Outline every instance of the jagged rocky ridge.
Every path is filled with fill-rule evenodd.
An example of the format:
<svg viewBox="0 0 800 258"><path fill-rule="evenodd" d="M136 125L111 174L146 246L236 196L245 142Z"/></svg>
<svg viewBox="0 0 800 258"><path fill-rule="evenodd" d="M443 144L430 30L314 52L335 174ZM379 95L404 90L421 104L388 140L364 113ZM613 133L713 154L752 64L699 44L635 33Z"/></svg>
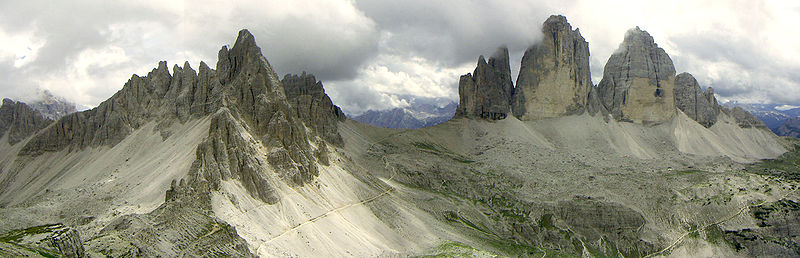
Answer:
<svg viewBox="0 0 800 258"><path fill-rule="evenodd" d="M210 208L210 191L218 189L222 180L238 180L254 198L272 204L280 199L273 189L277 179L293 185L304 185L318 175L318 164L327 165L328 144L339 145L343 144L336 125L346 117L331 101L313 75L286 76L282 84L248 31L241 30L232 48L222 47L215 71L202 61L197 72L186 62L183 67L174 65L170 74L166 62L162 62L146 76L133 75L120 91L93 109L64 116L53 123L22 103L5 100L0 121L9 132L9 140L15 142L34 134L18 153L22 157L35 157L46 152L63 151L78 152L88 147L114 146L137 129L149 123L154 123L164 139L171 136L170 125L209 116L211 120L208 135L196 148L196 158L186 179L173 183L165 203L151 213L121 217L103 230L104 239L89 243L108 255L174 256L179 254L251 256L250 251L232 227L214 218ZM219 241L232 244L221 245L194 243L202 237L204 241ZM120 248L126 244L103 246L108 243L129 243L134 249ZM194 226L213 223L213 230ZM123 237L135 232L138 237L131 238Z"/></svg>
<svg viewBox="0 0 800 258"><path fill-rule="evenodd" d="M671 243L670 230L678 229L676 236L708 218L692 218L693 212L682 212L684 208L728 216L723 207L684 201L704 197L712 190L692 182L682 183L675 188L661 183L682 181L686 173L706 176L704 172L683 171L672 174L670 165L687 163L670 163L668 155L648 160L625 156L623 160L614 160L615 150L601 149L598 156L552 145L498 129L537 129L531 134L542 134L542 128L526 127L510 120L497 123L477 123L463 119L439 127L385 134L378 130L357 132L358 125L344 124L365 143L348 148L344 159L369 157L375 164L368 173L385 170L385 177L369 179L375 182L396 180L406 186L390 186L380 195L348 199L354 203L378 200L365 206L388 225L402 227L404 222L386 214L401 211L381 202L382 198L398 198L412 192L425 198L414 204L441 221L470 232L454 238L463 240L475 235L493 241L531 247L523 255L533 255L533 247L544 253L555 250L567 255L638 256L654 254ZM146 90L151 86L143 83L144 96L153 97L158 109L145 112L150 117L140 118L139 127L156 123L164 139L174 137L169 125L199 118L208 121L208 133L195 151L195 161L184 179L173 181L163 203L151 212L117 216L86 244L90 250L109 256L252 256L248 246L232 226L216 218L209 196L229 182L241 185L249 195L271 207L283 198L275 187L282 181L294 186L307 185L303 190L318 191L319 185L306 184L314 179L319 164L326 165L331 144L335 146L342 117L338 108L329 104L321 85L311 76L288 76L280 83L248 31L241 31L233 48L221 50L217 71L207 69L205 78L166 73L170 86L162 94L185 98L173 104ZM484 73L505 80L500 57L483 64L485 70L468 77L473 84L481 81L477 75ZM500 115L484 112L483 104L492 104L479 98L472 111L479 111L463 117L499 119ZM120 106L112 106L105 110L125 126L131 113ZM83 138L64 136L66 143L58 150L79 152L86 146L73 143ZM85 121L98 121L97 126L107 131L115 128L101 124L106 120L85 115ZM502 95L509 92L497 86L501 89L500 100L504 117L511 114ZM174 80L188 83L186 88L172 89ZM36 155L24 152L18 160L34 160ZM588 141L587 146L596 144L594 136L581 138L579 142ZM99 150L116 143L109 141L98 141ZM308 243L309 237L296 230L298 240ZM577 191L587 194L606 194L606 198L577 195ZM589 93L587 110L591 113L593 88ZM340 216L339 208L325 206L326 210ZM644 195L650 198L625 199L627 195ZM639 170L651 164L660 171ZM172 70L192 71L187 64ZM725 160L705 161L730 166ZM563 192L558 195L539 195L550 191ZM657 154L671 154L668 146ZM495 85L483 83L481 87L495 89ZM105 132L109 135L126 135L118 132ZM134 95L132 103L143 103ZM324 217L316 217L310 217L308 223ZM667 182L663 177L680 179ZM208 85L204 91L196 85ZM654 216L663 212L672 216ZM597 138L605 148L604 138ZM646 131L647 127L632 127Z"/></svg>
<svg viewBox="0 0 800 258"><path fill-rule="evenodd" d="M2 107L0 105L0 136L7 133L8 137L8 143L13 145L21 141L52 123L54 121L45 117L39 112L31 108L26 104L22 102L18 102L8 99L3 99Z"/></svg>
<svg viewBox="0 0 800 258"><path fill-rule="evenodd" d="M480 56L476 68L472 74L462 75L459 80L459 97L460 101L454 117L471 117L496 120L507 118L511 111L511 99L513 87L509 63L508 49L502 46L491 56L487 62L483 56Z"/></svg>
<svg viewBox="0 0 800 258"><path fill-rule="evenodd" d="M118 220L114 225L134 225L135 227L124 226L122 230L115 230L113 225L104 229L109 232L108 237L116 238L127 233L138 232L182 231L186 225L203 224L213 224L215 229L208 233L200 229L194 229L189 237L176 237L171 234L157 234L128 240L135 246L151 246L153 242L170 243L171 249L165 252L171 255L180 254L250 256L247 246L232 227L208 215L210 208L210 191L219 189L221 180L237 180L255 198L270 204L276 203L280 198L275 189L274 180L281 180L296 185L302 185L311 181L317 174L317 164L327 164L327 154L326 139L331 144L341 144L336 124L344 117L339 108L333 105L313 76L306 75L295 78L289 76L285 77L286 86L281 83L255 43L254 37L246 30L242 30L232 48L223 47L220 51L216 72L201 64L201 75L198 84L209 85L197 98L185 98L183 107L198 107L193 109L162 114L164 116L180 119L182 114L189 116L196 113L213 112L208 136L196 149L196 159L189 172L188 179L175 182L167 193L166 202L154 212L140 216L132 215ZM153 255L166 251L146 249L136 254ZM203 233L215 235L211 238L204 237L205 244L191 241L199 238ZM175 222L173 214L187 214ZM305 106L292 109L291 101ZM212 243L216 241L230 244L219 246ZM261 152L270 153L267 157L262 157ZM309 144L314 141L316 149Z"/></svg>
<svg viewBox="0 0 800 258"><path fill-rule="evenodd" d="M605 67L603 78L597 86L592 86L589 65L589 53L588 44L577 29L573 29L564 16L554 15L545 21L542 28L543 40L529 47L523 57L516 85L511 84L507 77L509 67L507 49L501 47L487 63L481 55L475 70L472 74L463 75L459 81L459 105L455 117L473 117L493 120L504 119L508 114L508 102L514 115L521 120L530 120L579 114L586 112L592 115L612 115L615 120L639 123L660 123L671 119L675 114L677 108L705 127L711 127L722 113L731 117L743 128L765 128L758 119L740 108L729 109L719 105L711 88L703 91L693 76L687 72L677 75L672 61L665 51L657 45L651 35L638 27L629 30L620 46L609 59Z"/></svg>
<svg viewBox="0 0 800 258"><path fill-rule="evenodd" d="M542 28L543 37L542 41L529 47L522 58L520 71L514 91L513 106L514 115L523 120L527 120L583 113L588 103L589 92L593 88L589 67L589 51L588 44L577 29L573 30L563 15L552 16L546 20Z"/></svg>
<svg viewBox="0 0 800 258"><path fill-rule="evenodd" d="M721 111L721 107L717 103L715 96L714 98L713 88L709 87L705 92L701 89L696 79L689 73L681 73L675 77L675 105L687 115L691 118L707 128L712 126L717 120L718 115Z"/></svg>

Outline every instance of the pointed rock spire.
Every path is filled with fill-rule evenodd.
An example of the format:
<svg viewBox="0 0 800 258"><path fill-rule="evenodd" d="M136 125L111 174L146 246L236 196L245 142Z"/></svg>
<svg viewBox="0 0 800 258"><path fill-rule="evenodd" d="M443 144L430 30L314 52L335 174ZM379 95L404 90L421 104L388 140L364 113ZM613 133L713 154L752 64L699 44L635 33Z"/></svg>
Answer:
<svg viewBox="0 0 800 258"><path fill-rule="evenodd" d="M462 75L459 81L459 106L456 111L455 117L474 117L495 120L505 119L511 111L510 103L513 86L510 75L510 69L508 51L507 47L500 47L487 62L482 55L479 58L476 68L472 74Z"/></svg>
<svg viewBox="0 0 800 258"><path fill-rule="evenodd" d="M599 95L604 105L617 120L639 122L662 122L674 117L675 109L673 93L675 77L675 69L672 61L665 51L656 44L650 34L636 27L627 32L624 40L619 47L609 59L604 69L603 78L599 84Z"/></svg>
<svg viewBox="0 0 800 258"><path fill-rule="evenodd" d="M589 67L589 53L588 44L577 29L573 30L566 17L559 15L553 15L546 20L542 28L543 40L529 47L523 57L512 102L514 115L522 120L530 120L551 117L556 117L584 112L588 103L588 98L592 85Z"/></svg>
<svg viewBox="0 0 800 258"><path fill-rule="evenodd" d="M688 116L702 125L706 127L711 127L717 120L720 111L713 93L713 89L709 87L707 91L703 92L696 79L690 73L682 73L676 76L675 81L674 97L676 107L683 111Z"/></svg>

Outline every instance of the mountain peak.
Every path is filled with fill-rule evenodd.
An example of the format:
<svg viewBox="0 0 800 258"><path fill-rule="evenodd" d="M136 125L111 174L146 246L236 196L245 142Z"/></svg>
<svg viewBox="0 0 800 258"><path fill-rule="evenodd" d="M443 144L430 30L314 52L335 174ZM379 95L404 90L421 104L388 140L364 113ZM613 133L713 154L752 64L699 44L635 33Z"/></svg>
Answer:
<svg viewBox="0 0 800 258"><path fill-rule="evenodd" d="M494 120L504 119L511 112L510 103L513 86L510 75L511 75L507 48L502 47L494 53L487 63L482 55L479 57L477 66L472 74L461 75L459 82L459 106L455 115L457 117L475 117Z"/></svg>
<svg viewBox="0 0 800 258"><path fill-rule="evenodd" d="M592 86L589 65L589 53L588 44L578 30L574 30L563 15L553 15L543 24L541 32L543 36L543 40L527 48L522 60L512 102L515 116L523 120L532 120L580 113L585 111L590 90Z"/></svg>
<svg viewBox="0 0 800 258"><path fill-rule="evenodd" d="M611 55L604 69L603 80L598 84L599 96L604 106L617 120L637 122L662 122L672 118L675 113L674 99L673 95L675 75L675 69L671 59L664 50L654 43L653 36L637 27L627 31L623 41L615 52Z"/></svg>
<svg viewBox="0 0 800 258"><path fill-rule="evenodd" d="M657 45L654 41L654 38L646 31L641 29L637 26L626 31L624 39L622 44L633 46L653 46L657 47Z"/></svg>

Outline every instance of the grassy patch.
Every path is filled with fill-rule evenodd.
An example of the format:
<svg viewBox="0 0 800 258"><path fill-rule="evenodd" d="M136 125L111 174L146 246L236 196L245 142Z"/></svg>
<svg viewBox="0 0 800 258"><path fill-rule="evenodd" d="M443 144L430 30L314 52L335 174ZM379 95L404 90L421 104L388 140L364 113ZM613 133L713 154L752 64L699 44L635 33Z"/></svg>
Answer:
<svg viewBox="0 0 800 258"><path fill-rule="evenodd" d="M787 152L775 159L762 160L762 162L752 164L746 167L746 171L758 174L776 176L794 180L800 180L800 147L795 145L795 148Z"/></svg>
<svg viewBox="0 0 800 258"><path fill-rule="evenodd" d="M705 238L707 242L714 244L724 244L729 245L733 247L733 245L726 240L725 237L725 232L723 232L719 226L715 225L711 226L709 226L705 228Z"/></svg>
<svg viewBox="0 0 800 258"><path fill-rule="evenodd" d="M413 142L412 145L422 150L425 150L430 152L437 153L441 152L433 145L428 143L422 142Z"/></svg>
<svg viewBox="0 0 800 258"><path fill-rule="evenodd" d="M11 231L1 236L0 237L0 241L5 242L14 243L18 243L26 236L39 234L51 232L55 229L63 227L63 225L59 224L47 224L49 225L44 225L23 229Z"/></svg>
<svg viewBox="0 0 800 258"><path fill-rule="evenodd" d="M466 164L474 163L476 161L472 160L462 157L453 157L453 161L454 160L461 163Z"/></svg>
<svg viewBox="0 0 800 258"><path fill-rule="evenodd" d="M538 223L539 228L541 228L551 230L556 229L552 219L553 214L543 214Z"/></svg>
<svg viewBox="0 0 800 258"><path fill-rule="evenodd" d="M677 172L676 175L686 175L698 173L704 172L705 171L697 170L682 170Z"/></svg>

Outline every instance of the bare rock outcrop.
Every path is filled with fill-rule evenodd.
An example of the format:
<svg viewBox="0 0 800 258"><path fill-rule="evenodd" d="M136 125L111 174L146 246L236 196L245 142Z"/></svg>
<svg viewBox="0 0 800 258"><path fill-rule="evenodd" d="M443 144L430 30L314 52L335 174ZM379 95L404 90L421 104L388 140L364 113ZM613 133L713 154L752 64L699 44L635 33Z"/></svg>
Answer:
<svg viewBox="0 0 800 258"><path fill-rule="evenodd" d="M717 121L717 117L721 111L713 92L713 88L710 87L704 92L699 85L696 79L690 73L681 73L675 77L675 87L674 92L675 106L684 112L688 116L707 128L712 126Z"/></svg>
<svg viewBox="0 0 800 258"><path fill-rule="evenodd" d="M654 122L661 122L671 119L675 114L675 108L673 95L675 76L675 69L672 61L665 51L656 44L650 34L636 27L627 32L624 40L615 53L611 55L604 69L603 78L599 84L599 96L604 105L617 120L641 123Z"/></svg>
<svg viewBox="0 0 800 258"><path fill-rule="evenodd" d="M480 55L476 68L472 74L461 75L459 82L459 104L454 117L483 118L481 119L500 120L505 118L511 113L511 97L513 89L507 48L501 47L490 57L488 62Z"/></svg>
<svg viewBox="0 0 800 258"><path fill-rule="evenodd" d="M345 118L340 109L333 104L313 76L287 77L286 82L291 89L286 90L256 44L253 36L248 30L241 30L232 48L221 47L216 72L202 61L197 72L187 62L182 66L173 66L171 75L165 61L145 76L134 75L119 92L93 109L64 116L54 124L35 136L20 150L20 155L39 155L45 152L67 149L76 150L92 146L117 144L133 131L147 123L157 123L158 130L168 130L171 123L183 123L190 119L213 115L209 136L197 149L198 162L195 169L216 187L221 179L239 179L254 197L269 203L278 201L265 178L264 165L271 165L281 177L294 184L300 185L310 182L318 173L317 164L327 165L327 143L342 144L336 125ZM257 149L269 154L266 158L254 159ZM169 137L169 133L162 132L162 137Z"/></svg>
<svg viewBox="0 0 800 258"><path fill-rule="evenodd" d="M325 92L321 81L317 81L314 75L303 73L300 76L288 74L281 80L287 98L293 108L293 114L329 142L339 145L343 144L343 140L338 133L338 122L344 121L347 118L340 108L332 103L331 99Z"/></svg>
<svg viewBox="0 0 800 258"><path fill-rule="evenodd" d="M86 257L84 246L78 231L62 224L58 223L38 226L8 232L0 236L0 243L4 242L12 244L16 247L21 247L24 249L37 251L37 255L44 256L73 257ZM15 250L4 250L0 247L0 256L22 254L17 252L9 252Z"/></svg>
<svg viewBox="0 0 800 258"><path fill-rule="evenodd" d="M3 99L2 107L0 105L0 137L4 134L8 133L8 143L13 145L21 141L52 123L53 121L45 117L39 112L22 102L18 102L8 99Z"/></svg>
<svg viewBox="0 0 800 258"><path fill-rule="evenodd" d="M736 106L737 107L729 108L725 107L721 107L721 111L734 119L737 123L739 127L744 128L753 128L764 129L769 130L767 126L759 119L751 114L740 107Z"/></svg>
<svg viewBox="0 0 800 258"><path fill-rule="evenodd" d="M573 30L565 17L560 15L553 15L546 20L542 28L544 39L540 42L529 47L523 56L512 102L513 112L515 116L522 120L529 120L583 113L586 109L590 90L593 87L589 67L589 51L588 44L577 29Z"/></svg>

